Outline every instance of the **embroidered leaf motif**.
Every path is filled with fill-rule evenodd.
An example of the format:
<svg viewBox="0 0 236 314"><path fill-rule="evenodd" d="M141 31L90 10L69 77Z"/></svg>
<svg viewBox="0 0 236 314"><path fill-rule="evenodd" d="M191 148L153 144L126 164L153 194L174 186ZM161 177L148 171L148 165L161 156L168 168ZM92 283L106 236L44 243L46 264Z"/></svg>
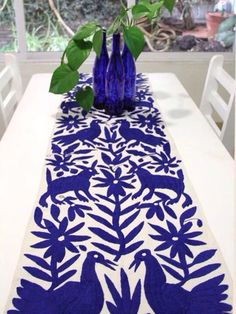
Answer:
<svg viewBox="0 0 236 314"><path fill-rule="evenodd" d="M24 266L23 268L33 276L39 279L49 282L51 282L52 279L51 276L44 272L34 267L32 267Z"/></svg>
<svg viewBox="0 0 236 314"><path fill-rule="evenodd" d="M170 274L175 278L180 281L184 280L183 279L183 278L178 272L174 270L170 267L166 265L163 265L162 263L162 267Z"/></svg>
<svg viewBox="0 0 236 314"><path fill-rule="evenodd" d="M63 271L68 268L75 263L80 256L80 254L78 254L68 260L59 267L58 270L59 273Z"/></svg>
<svg viewBox="0 0 236 314"><path fill-rule="evenodd" d="M133 214L126 219L121 225L120 228L123 229L124 229L128 226L135 220L139 213L139 210Z"/></svg>
<svg viewBox="0 0 236 314"><path fill-rule="evenodd" d="M189 209L184 212L180 217L180 221L181 225L184 224L185 220L192 217L196 212L196 207L193 207Z"/></svg>
<svg viewBox="0 0 236 314"><path fill-rule="evenodd" d="M67 155L73 153L71 152L75 152L73 151L79 146L76 144L72 144L74 145L70 145L64 152L64 155Z"/></svg>
<svg viewBox="0 0 236 314"><path fill-rule="evenodd" d="M102 153L101 155L103 160L105 164L110 164L112 162L110 156L106 155L108 154Z"/></svg>
<svg viewBox="0 0 236 314"><path fill-rule="evenodd" d="M106 282L109 290L112 296L113 300L115 304L112 303L107 301L106 303L110 313L113 314L123 313L124 314L137 314L139 309L140 304L141 292L141 281L139 280L136 285L132 296L131 295L130 287L128 277L122 267L120 275L121 279L120 278L121 284L121 294L119 293L114 284L111 280L106 274L105 276Z"/></svg>
<svg viewBox="0 0 236 314"><path fill-rule="evenodd" d="M129 246L125 249L125 254L128 254L134 251L140 247L144 242L145 241L139 241Z"/></svg>
<svg viewBox="0 0 236 314"><path fill-rule="evenodd" d="M42 223L43 214L42 210L38 207L36 207L34 214L34 220L39 227L42 227L41 221Z"/></svg>
<svg viewBox="0 0 236 314"><path fill-rule="evenodd" d="M212 272L221 266L219 263L215 263L215 264L208 265L201 268L195 271L190 274L189 273L189 278L196 278L204 276Z"/></svg>
<svg viewBox="0 0 236 314"><path fill-rule="evenodd" d="M52 204L51 208L50 212L51 210L51 215L54 219L54 220L58 221L58 216L59 218L60 211L59 207L53 204Z"/></svg>
<svg viewBox="0 0 236 314"><path fill-rule="evenodd" d="M113 255L117 255L118 251L106 245L100 243L94 242L92 242L93 245L106 252Z"/></svg>
<svg viewBox="0 0 236 314"><path fill-rule="evenodd" d="M128 234L125 238L125 242L128 243L132 241L139 233L142 229L144 224L144 222L141 223L133 229Z"/></svg>
<svg viewBox="0 0 236 314"><path fill-rule="evenodd" d="M57 286L64 282L74 275L76 272L76 270L71 270L65 273L57 279L56 284Z"/></svg>
<svg viewBox="0 0 236 314"><path fill-rule="evenodd" d="M178 267L176 268L182 269L182 267L181 263L178 262L173 259L170 258L161 254L157 254L157 256L161 257L163 260L167 262L173 266Z"/></svg>
<svg viewBox="0 0 236 314"><path fill-rule="evenodd" d="M55 154L61 154L61 149L58 145L54 144L52 144L52 152ZM56 133L55 134L56 136Z"/></svg>
<svg viewBox="0 0 236 314"><path fill-rule="evenodd" d="M141 202L138 202L134 204L127 207L123 210L121 211L121 215L127 214L128 213L132 211L137 208L138 208L138 207L140 203Z"/></svg>
<svg viewBox="0 0 236 314"><path fill-rule="evenodd" d="M71 234L76 232L80 230L85 224L84 222L82 223L81 223L77 225L74 227L73 227L66 231L66 234Z"/></svg>
<svg viewBox="0 0 236 314"><path fill-rule="evenodd" d="M141 157L148 155L145 153L140 151L134 150L128 150L126 151L132 155L139 156L143 156Z"/></svg>
<svg viewBox="0 0 236 314"><path fill-rule="evenodd" d="M91 217L96 221L100 223L113 230L113 228L112 224L105 219L100 216L93 214L87 214Z"/></svg>
<svg viewBox="0 0 236 314"><path fill-rule="evenodd" d="M97 204L96 202L96 204L100 210L107 214L111 216L113 215L113 212L107 207L101 204Z"/></svg>
<svg viewBox="0 0 236 314"><path fill-rule="evenodd" d="M39 266L47 270L50 270L50 265L43 259L37 256L29 254L24 254L26 257L33 261Z"/></svg>
<svg viewBox="0 0 236 314"><path fill-rule="evenodd" d="M118 239L114 236L103 230L99 228L90 227L89 230L90 230L104 240L110 242L115 243L119 243L119 239Z"/></svg>

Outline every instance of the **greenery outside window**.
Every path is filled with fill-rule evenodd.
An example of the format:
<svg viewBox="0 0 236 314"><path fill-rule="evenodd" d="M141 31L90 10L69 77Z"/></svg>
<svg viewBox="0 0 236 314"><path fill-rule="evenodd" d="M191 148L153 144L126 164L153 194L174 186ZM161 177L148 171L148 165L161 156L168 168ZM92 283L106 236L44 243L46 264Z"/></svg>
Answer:
<svg viewBox="0 0 236 314"><path fill-rule="evenodd" d="M0 52L15 51L19 52L19 54L36 52L40 53L49 52L53 53L63 51L65 48L69 39L82 23L96 20L102 26L107 27L111 24L119 10L120 4L120 0L41 0L37 1L27 0L0 0ZM139 25L140 29L144 32L146 45L144 50L148 52L233 52L235 34L234 29L236 21L236 0L177 0L175 7L171 16L167 11L164 11L160 20L154 20L151 24L144 18L140 18ZM126 3L129 7L135 4L135 0L127 0ZM221 32L218 32L219 26L222 21L224 25L220 27ZM213 21L214 26L209 25ZM18 26L23 24L23 28ZM159 0L150 0L156 2Z"/></svg>

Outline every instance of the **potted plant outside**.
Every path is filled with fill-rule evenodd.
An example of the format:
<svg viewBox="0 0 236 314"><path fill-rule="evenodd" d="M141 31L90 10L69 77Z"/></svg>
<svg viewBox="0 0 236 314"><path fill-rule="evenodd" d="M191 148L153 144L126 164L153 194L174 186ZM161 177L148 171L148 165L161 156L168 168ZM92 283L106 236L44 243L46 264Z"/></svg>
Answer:
<svg viewBox="0 0 236 314"><path fill-rule="evenodd" d="M234 43L235 37L236 18L236 15L233 15L229 17L222 22L221 23L218 28L215 37L216 40L220 42L223 47L228 48L232 47Z"/></svg>
<svg viewBox="0 0 236 314"><path fill-rule="evenodd" d="M214 12L208 12L206 15L206 22L208 31L208 35L210 38L214 38L214 37L217 32L217 30L222 21L223 21L230 16L231 16L232 6L229 0L219 0L219 2L215 5L214 10Z"/></svg>

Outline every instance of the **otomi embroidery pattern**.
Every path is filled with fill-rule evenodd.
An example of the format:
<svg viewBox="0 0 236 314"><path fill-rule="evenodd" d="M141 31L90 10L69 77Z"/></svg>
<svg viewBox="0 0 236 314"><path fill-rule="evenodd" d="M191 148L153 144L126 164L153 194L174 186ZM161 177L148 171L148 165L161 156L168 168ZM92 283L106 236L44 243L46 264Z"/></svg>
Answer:
<svg viewBox="0 0 236 314"><path fill-rule="evenodd" d="M102 313L123 314L149 313L164 314L204 314L231 313L222 266L215 259L219 257L215 249L209 248L204 240L203 223L188 191L180 161L173 153L158 109L154 105L145 76L137 74L137 106L134 112L113 118L94 109L87 115L78 108L74 98L75 90L67 94L61 106L61 112L58 116L50 153L46 160L46 176L44 191L34 212L34 222L32 231L33 239L25 256L21 279L16 290L17 296L13 298L11 310L7 313L42 314ZM80 82L76 89L83 83L92 84L91 76L81 75Z"/></svg>

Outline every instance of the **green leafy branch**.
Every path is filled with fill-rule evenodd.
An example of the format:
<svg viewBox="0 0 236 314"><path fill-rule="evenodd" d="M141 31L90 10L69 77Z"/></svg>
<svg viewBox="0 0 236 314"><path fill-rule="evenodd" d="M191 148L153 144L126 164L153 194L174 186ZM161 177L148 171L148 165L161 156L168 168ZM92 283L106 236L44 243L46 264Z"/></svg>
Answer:
<svg viewBox="0 0 236 314"><path fill-rule="evenodd" d="M98 57L100 56L103 38L103 32L101 26L96 24L95 22L89 22L79 28L79 29L69 42L62 56L60 66L53 72L49 91L56 94L62 94L71 90L77 83L79 79L79 74L78 70L90 54L91 50L93 49ZM132 55L136 61L143 49L145 44L145 40L143 32L137 26L139 19L144 17L148 19L150 22L161 15L161 10L163 7L172 12L176 0L161 0L152 3L152 0L139 0L137 4L129 8L120 0L120 9L119 13L109 28L107 32L108 35L119 32L123 34L124 40ZM93 104L94 98L93 89L89 86L85 86L76 93L76 100L82 108L88 112Z"/></svg>
<svg viewBox="0 0 236 314"><path fill-rule="evenodd" d="M117 32L123 32L125 42L130 51L135 59L136 61L143 49L145 44L144 34L142 32L136 25L138 24L138 20L145 17L148 21L152 22L153 20L158 18L161 14L161 9L165 8L171 12L175 4L175 0L161 0L152 3L152 1L148 0L139 0L137 4L129 8L128 9L121 0L121 6L119 14L114 21L108 30L108 35Z"/></svg>
<svg viewBox="0 0 236 314"><path fill-rule="evenodd" d="M49 91L55 94L62 94L67 92L71 90L77 83L79 79L79 74L78 70L80 67L89 56L92 49L95 51L98 56L100 56L102 43L102 30L100 26L93 22L82 25L69 42L62 56L60 65L54 72L51 80L50 87ZM89 111L93 103L93 91L90 86L86 86L79 91L78 91L76 95L76 99L84 110ZM67 59L67 62L64 60Z"/></svg>

